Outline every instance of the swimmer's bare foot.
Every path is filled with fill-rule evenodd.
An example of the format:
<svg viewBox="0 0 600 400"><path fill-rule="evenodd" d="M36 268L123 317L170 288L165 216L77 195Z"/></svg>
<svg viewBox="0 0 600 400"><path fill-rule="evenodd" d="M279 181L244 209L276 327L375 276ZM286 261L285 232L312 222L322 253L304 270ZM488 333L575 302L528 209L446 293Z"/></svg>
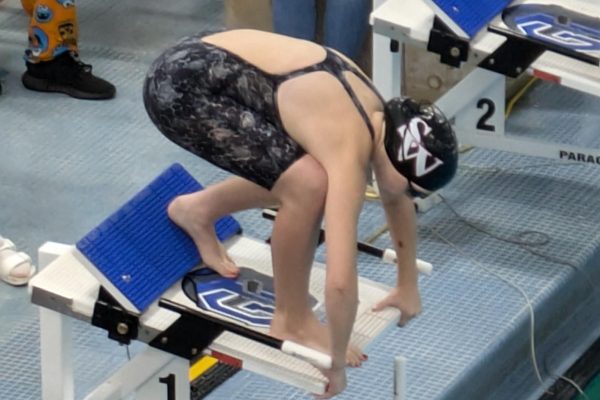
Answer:
<svg viewBox="0 0 600 400"><path fill-rule="evenodd" d="M328 354L330 353L329 338L329 332L327 326L319 322L314 316L303 319L301 318L295 318L291 324L286 324L283 319L274 316L270 331L270 335L278 338L282 340L289 340ZM367 356L363 353L361 349L350 343L346 353L346 362L348 366L357 367L361 366L363 362L367 360Z"/></svg>
<svg viewBox="0 0 600 400"><path fill-rule="evenodd" d="M217 237L214 228L213 222L207 218L200 207L194 207L193 194L177 196L169 205L167 211L170 219L187 233L192 238L198 249L204 263L209 267L224 277L233 278L239 275L239 269L227 254L226 250Z"/></svg>

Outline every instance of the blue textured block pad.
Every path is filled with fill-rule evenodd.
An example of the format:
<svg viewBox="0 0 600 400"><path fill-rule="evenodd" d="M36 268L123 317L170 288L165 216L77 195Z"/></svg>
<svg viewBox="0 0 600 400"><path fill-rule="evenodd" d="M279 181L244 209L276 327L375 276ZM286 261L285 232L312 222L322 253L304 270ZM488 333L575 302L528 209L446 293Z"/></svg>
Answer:
<svg viewBox="0 0 600 400"><path fill-rule="evenodd" d="M171 221L167 214L167 207L173 198L179 195L200 190L202 186L179 164L174 164L114 213L79 241L76 246L88 259L138 310L143 311L167 289L202 260L191 238ZM241 232L241 227L234 218L227 216L216 222L216 230L221 241Z"/></svg>
<svg viewBox="0 0 600 400"><path fill-rule="evenodd" d="M495 17L500 14L505 7L512 3L512 0L432 0L437 6L467 34L472 37Z"/></svg>

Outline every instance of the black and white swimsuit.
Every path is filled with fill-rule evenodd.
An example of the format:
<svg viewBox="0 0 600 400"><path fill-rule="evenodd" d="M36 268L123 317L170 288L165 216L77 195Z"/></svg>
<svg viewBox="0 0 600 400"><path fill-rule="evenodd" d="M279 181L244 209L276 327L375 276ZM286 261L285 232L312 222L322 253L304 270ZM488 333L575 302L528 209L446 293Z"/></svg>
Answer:
<svg viewBox="0 0 600 400"><path fill-rule="evenodd" d="M326 47L326 58L318 63L287 74L270 74L251 64L235 54L216 46L201 41L201 37L208 36L205 32L181 40L178 44L164 52L152 65L147 75L144 86L144 104L151 119L165 136L180 146L217 166L260 185L270 190L281 175L290 165L305 154L304 149L284 130L277 106L277 88L285 81L304 74L317 71L327 71L339 80L351 98L365 122L372 137L374 133L369 117L342 72L349 71L359 77L381 98L371 82L353 66Z"/></svg>

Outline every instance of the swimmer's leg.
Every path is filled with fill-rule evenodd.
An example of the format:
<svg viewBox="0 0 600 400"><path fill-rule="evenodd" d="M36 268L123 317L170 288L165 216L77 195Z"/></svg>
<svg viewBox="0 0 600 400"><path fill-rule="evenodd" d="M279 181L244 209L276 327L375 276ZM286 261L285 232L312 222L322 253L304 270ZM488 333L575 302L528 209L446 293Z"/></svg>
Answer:
<svg viewBox="0 0 600 400"><path fill-rule="evenodd" d="M291 340L329 354L329 330L317 319L312 310L309 298L310 273L318 240L327 190L327 174L321 165L311 156L305 155L284 172L275 185L272 191L279 200L280 206L274 225L271 241L276 302L276 309L271 327L271 335L283 339ZM348 364L356 366L363 360L361 350L351 346L347 356Z"/></svg>
<svg viewBox="0 0 600 400"><path fill-rule="evenodd" d="M276 312L283 314L289 314L300 317L312 314L308 295L310 270L313 261L318 239L319 230L323 214L327 187L327 177L326 173L319 163L311 156L305 155L291 166L279 179L273 188L273 192L279 201L280 205L274 224L271 241L276 294L277 298Z"/></svg>
<svg viewBox="0 0 600 400"><path fill-rule="evenodd" d="M217 238L214 225L219 218L237 211L254 208L263 208L277 204L277 199L266 189L254 183L239 177L233 177L224 181L208 187L200 191L176 197L168 207L168 214L172 221L189 234L198 248L204 263L224 277L236 277L239 273L239 269L228 256L223 246Z"/></svg>

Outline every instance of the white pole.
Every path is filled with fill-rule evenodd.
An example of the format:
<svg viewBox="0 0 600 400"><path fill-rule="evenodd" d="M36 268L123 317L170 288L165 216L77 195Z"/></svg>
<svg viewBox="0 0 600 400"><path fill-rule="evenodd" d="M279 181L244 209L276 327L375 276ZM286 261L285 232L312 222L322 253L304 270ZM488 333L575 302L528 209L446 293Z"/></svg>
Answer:
<svg viewBox="0 0 600 400"><path fill-rule="evenodd" d="M406 365L407 359L402 356L397 356L394 360L394 400L406 400Z"/></svg>

